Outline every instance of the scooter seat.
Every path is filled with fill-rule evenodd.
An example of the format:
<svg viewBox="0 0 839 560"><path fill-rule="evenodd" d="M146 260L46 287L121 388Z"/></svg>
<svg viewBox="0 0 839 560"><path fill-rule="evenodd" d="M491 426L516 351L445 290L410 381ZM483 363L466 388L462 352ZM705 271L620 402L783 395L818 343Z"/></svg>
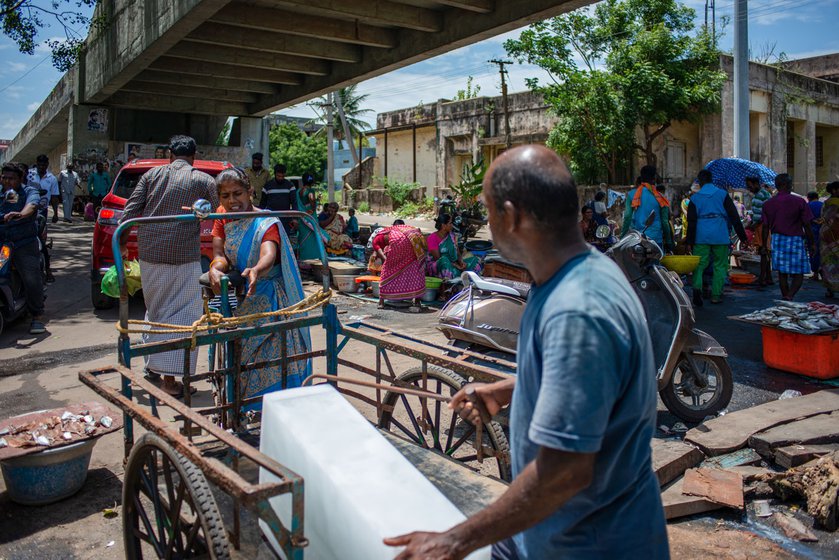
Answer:
<svg viewBox="0 0 839 560"><path fill-rule="evenodd" d="M519 282L496 278L483 278L471 271L466 271L461 276L464 286L473 285L480 290L489 291L516 297L526 298L529 293L529 285Z"/></svg>
<svg viewBox="0 0 839 560"><path fill-rule="evenodd" d="M504 278L488 277L484 277L484 279L494 284L502 285L513 289L518 292L519 297L526 299L528 298L531 287L531 285L527 283Z"/></svg>

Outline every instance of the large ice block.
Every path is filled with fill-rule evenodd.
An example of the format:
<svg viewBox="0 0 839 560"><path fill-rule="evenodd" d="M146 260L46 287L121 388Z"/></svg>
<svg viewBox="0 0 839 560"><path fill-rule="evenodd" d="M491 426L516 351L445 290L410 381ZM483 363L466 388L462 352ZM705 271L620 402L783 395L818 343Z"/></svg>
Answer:
<svg viewBox="0 0 839 560"><path fill-rule="evenodd" d="M399 550L383 544L381 539L414 531L443 531L463 521L465 516L406 459L339 393L329 385L296 388L273 393L264 397L260 450L305 478L305 534L310 544L305 549L306 560L382 560L394 558ZM289 527L291 507L290 494L271 499L271 505L285 526ZM469 560L490 559L489 548L470 554ZM260 522L262 530L276 551L280 552L276 542L265 524ZM260 473L260 482L276 481L275 477L263 469Z"/></svg>

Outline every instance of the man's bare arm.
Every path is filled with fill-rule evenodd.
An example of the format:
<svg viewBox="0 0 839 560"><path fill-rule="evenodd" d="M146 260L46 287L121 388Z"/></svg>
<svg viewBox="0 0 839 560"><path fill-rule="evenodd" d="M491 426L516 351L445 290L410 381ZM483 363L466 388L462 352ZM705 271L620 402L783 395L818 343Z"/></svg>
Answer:
<svg viewBox="0 0 839 560"><path fill-rule="evenodd" d="M537 524L559 509L562 505L591 484L596 454L571 453L542 447L535 460L528 464L506 491L497 501L466 521L444 533L429 533L417 532L385 540L386 545L407 547L399 556L396 560L421 559L446 559L457 560L484 546L504 540Z"/></svg>

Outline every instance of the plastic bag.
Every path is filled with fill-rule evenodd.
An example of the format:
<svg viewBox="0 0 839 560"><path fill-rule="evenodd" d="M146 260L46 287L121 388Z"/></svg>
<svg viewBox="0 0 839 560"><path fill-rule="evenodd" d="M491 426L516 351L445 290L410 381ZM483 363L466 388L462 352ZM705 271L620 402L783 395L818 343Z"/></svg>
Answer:
<svg viewBox="0 0 839 560"><path fill-rule="evenodd" d="M141 279L140 266L138 261L132 260L124 263L125 275L125 279L129 295L133 296L136 292L142 288ZM115 265L108 269L101 281L100 289L102 293L110 297L119 298L120 294L118 275Z"/></svg>

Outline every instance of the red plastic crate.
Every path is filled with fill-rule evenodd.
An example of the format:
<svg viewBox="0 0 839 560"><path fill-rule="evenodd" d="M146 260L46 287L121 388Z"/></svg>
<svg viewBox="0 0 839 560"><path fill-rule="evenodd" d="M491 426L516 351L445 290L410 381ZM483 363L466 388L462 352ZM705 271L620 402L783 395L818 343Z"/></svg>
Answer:
<svg viewBox="0 0 839 560"><path fill-rule="evenodd" d="M821 379L830 379L839 377L839 331L826 334L804 334L791 332L771 327L761 326L763 341L763 358L766 365L776 369Z"/></svg>

